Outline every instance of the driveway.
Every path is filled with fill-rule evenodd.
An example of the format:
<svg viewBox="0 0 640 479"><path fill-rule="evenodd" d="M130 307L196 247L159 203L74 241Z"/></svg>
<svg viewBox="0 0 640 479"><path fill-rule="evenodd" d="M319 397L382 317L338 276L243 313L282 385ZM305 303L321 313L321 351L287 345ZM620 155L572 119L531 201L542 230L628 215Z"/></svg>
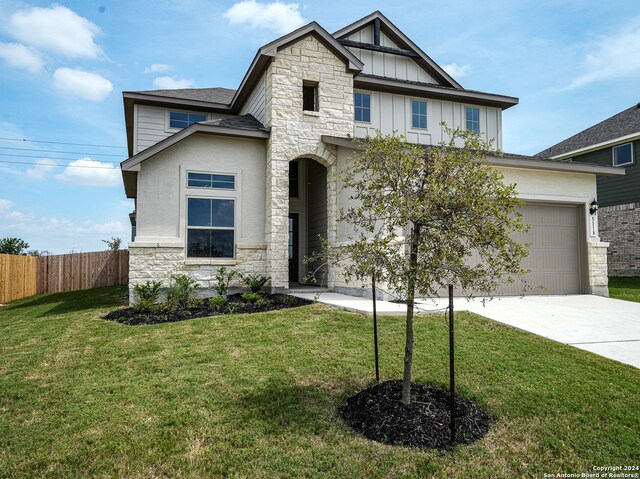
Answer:
<svg viewBox="0 0 640 479"><path fill-rule="evenodd" d="M470 311L502 323L624 363L640 368L640 303L588 295L500 297L487 302L485 306L478 300L470 301L460 298L455 299L454 308ZM435 304L429 300L422 302L426 310L444 306L444 301L440 300Z"/></svg>

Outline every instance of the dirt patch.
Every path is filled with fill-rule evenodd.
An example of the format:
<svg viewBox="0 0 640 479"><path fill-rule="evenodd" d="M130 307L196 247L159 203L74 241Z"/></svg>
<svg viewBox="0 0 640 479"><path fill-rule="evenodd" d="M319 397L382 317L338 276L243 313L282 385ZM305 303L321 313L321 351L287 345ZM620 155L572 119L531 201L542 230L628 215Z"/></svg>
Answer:
<svg viewBox="0 0 640 479"><path fill-rule="evenodd" d="M410 404L406 405L401 402L402 382L397 380L380 383L365 389L348 398L345 405L340 408L340 414L348 425L369 439L386 444L415 447L445 449L450 447L450 413L449 404L450 396L448 391L434 386L412 383ZM471 401L456 395L456 444L470 444L483 437L489 431L490 417L484 410Z"/></svg>

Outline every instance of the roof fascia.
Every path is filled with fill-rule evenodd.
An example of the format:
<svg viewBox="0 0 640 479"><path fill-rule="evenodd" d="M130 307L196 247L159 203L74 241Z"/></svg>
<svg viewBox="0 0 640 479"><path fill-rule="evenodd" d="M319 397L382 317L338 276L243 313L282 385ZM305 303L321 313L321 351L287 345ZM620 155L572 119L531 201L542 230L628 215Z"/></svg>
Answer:
<svg viewBox="0 0 640 479"><path fill-rule="evenodd" d="M482 92L474 92L462 89L461 90L450 88L416 84L411 84L396 80L376 77L361 74L354 78L354 87L359 88L384 91L394 93L402 93L427 95L434 98L457 101L465 101L476 104L498 107L504 110L518 104L519 98Z"/></svg>

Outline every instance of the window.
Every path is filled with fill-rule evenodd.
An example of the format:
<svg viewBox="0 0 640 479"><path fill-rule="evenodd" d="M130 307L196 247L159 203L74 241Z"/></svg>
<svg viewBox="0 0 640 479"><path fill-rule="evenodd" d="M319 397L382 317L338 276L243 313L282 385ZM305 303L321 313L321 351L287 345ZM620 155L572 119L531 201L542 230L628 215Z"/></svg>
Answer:
<svg viewBox="0 0 640 479"><path fill-rule="evenodd" d="M181 129L186 128L194 123L198 122L207 121L207 114L198 114L175 112L171 111L170 114L170 128L177 128Z"/></svg>
<svg viewBox="0 0 640 479"><path fill-rule="evenodd" d="M480 132L479 119L479 109L472 107L466 107L466 129L477 134L481 133Z"/></svg>
<svg viewBox="0 0 640 479"><path fill-rule="evenodd" d="M355 114L355 121L370 122L370 115L371 111L370 106L370 94L357 92L354 94Z"/></svg>
<svg viewBox="0 0 640 479"><path fill-rule="evenodd" d="M299 162L296 160L289 162L289 198L299 198Z"/></svg>
<svg viewBox="0 0 640 479"><path fill-rule="evenodd" d="M633 142L613 147L613 166L623 166L633 164L634 160L633 155Z"/></svg>
<svg viewBox="0 0 640 479"><path fill-rule="evenodd" d="M210 258L234 258L234 237L235 233L234 226L235 221L234 216L235 205L233 199L220 199L188 198L187 210L187 257Z"/></svg>
<svg viewBox="0 0 640 479"><path fill-rule="evenodd" d="M308 111L319 111L318 102L318 84L313 82L309 82L305 81L303 84L303 110Z"/></svg>
<svg viewBox="0 0 640 479"><path fill-rule="evenodd" d="M412 100L412 128L420 128L427 129L426 101Z"/></svg>
<svg viewBox="0 0 640 479"><path fill-rule="evenodd" d="M231 175L200 173L188 172L188 187L199 188L207 188L218 189L235 190L235 176Z"/></svg>

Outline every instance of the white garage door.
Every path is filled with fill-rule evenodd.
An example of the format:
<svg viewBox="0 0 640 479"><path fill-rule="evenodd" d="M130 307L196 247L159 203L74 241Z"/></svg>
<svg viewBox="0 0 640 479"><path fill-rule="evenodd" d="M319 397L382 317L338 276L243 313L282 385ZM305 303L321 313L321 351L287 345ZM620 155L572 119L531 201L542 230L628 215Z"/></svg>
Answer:
<svg viewBox="0 0 640 479"><path fill-rule="evenodd" d="M531 244L529 256L523 261L524 268L532 271L527 275L528 283L535 288L525 294L573 294L581 292L580 283L580 232L578 210L577 206L547 205L530 204L525 206L523 213L525 223L531 224L530 230L526 233L519 233L517 239L521 242ZM505 285L495 294L510 295L521 294L523 286L520 281ZM544 286L541 290L535 286Z"/></svg>

